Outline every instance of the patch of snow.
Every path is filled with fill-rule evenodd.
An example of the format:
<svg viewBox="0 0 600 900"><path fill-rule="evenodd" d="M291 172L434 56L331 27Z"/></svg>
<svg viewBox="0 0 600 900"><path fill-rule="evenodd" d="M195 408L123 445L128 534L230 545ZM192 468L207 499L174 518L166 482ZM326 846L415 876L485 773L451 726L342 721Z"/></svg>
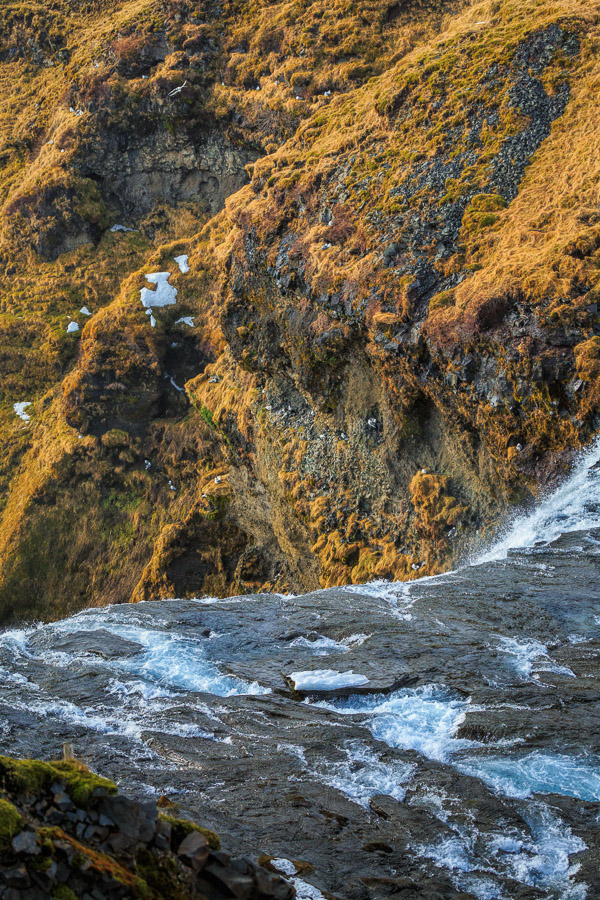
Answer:
<svg viewBox="0 0 600 900"><path fill-rule="evenodd" d="M153 315L150 315L150 323L152 328L156 327L156 321Z"/></svg>
<svg viewBox="0 0 600 900"><path fill-rule="evenodd" d="M190 327L195 327L194 322L194 318L191 316L180 317L174 324L184 324Z"/></svg>
<svg viewBox="0 0 600 900"><path fill-rule="evenodd" d="M120 224L114 224L109 230L114 233L117 232L131 232L137 230Z"/></svg>
<svg viewBox="0 0 600 900"><path fill-rule="evenodd" d="M86 316L91 316L91 313L87 307L88 306L84 306L80 309L80 313Z"/></svg>
<svg viewBox="0 0 600 900"><path fill-rule="evenodd" d="M174 260L178 265L181 273L186 274L189 272L188 257L187 255L180 255L176 257L175 256Z"/></svg>
<svg viewBox="0 0 600 900"><path fill-rule="evenodd" d="M297 874L297 869L293 862L287 859L283 858L276 858L271 860L271 865L280 872L284 874L289 876Z"/></svg>
<svg viewBox="0 0 600 900"><path fill-rule="evenodd" d="M296 896L297 900L325 900L324 896L320 890L313 885L298 878L293 878L292 882L296 890Z"/></svg>
<svg viewBox="0 0 600 900"><path fill-rule="evenodd" d="M146 287L142 288L140 292L142 305L147 309L155 307L165 307L176 303L177 289L168 283L170 276L170 272L158 272L156 273L150 273L145 276L147 281L156 286L156 290L153 291Z"/></svg>
<svg viewBox="0 0 600 900"><path fill-rule="evenodd" d="M149 470L151 467L151 461L147 459L144 460L145 468L147 470Z"/></svg>
<svg viewBox="0 0 600 900"><path fill-rule="evenodd" d="M183 393L184 389L178 386L174 380L173 376L169 376L169 379L172 386L179 392Z"/></svg>
<svg viewBox="0 0 600 900"><path fill-rule="evenodd" d="M79 326L77 322L71 321L67 327L67 333L75 333L80 331Z"/></svg>
<svg viewBox="0 0 600 900"><path fill-rule="evenodd" d="M27 407L31 405L32 402L22 401L14 403L13 407L15 412L17 416L23 420L24 422L28 422L30 419L30 415L25 411Z"/></svg>
<svg viewBox="0 0 600 900"><path fill-rule="evenodd" d="M329 669L294 672L289 676L297 690L330 690L339 688L363 686L369 683L369 679L361 674L355 673L351 670L341 673L337 671Z"/></svg>

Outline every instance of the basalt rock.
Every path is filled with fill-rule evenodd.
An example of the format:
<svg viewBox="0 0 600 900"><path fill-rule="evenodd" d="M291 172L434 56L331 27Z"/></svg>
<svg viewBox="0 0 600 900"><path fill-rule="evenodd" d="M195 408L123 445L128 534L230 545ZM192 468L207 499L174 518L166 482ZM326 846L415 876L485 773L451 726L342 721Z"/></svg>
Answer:
<svg viewBox="0 0 600 900"><path fill-rule="evenodd" d="M140 897L149 898L226 898L234 896L242 900L292 900L294 888L282 878L261 868L251 860L234 858L220 851L218 836L187 821L160 816L155 803L133 801L117 793L113 783L92 775L82 764L75 762L54 764L28 760L20 761L0 757L0 896L5 900L35 900L49 898L93 897L98 899ZM71 797L70 809L62 811L57 807L57 791Z"/></svg>

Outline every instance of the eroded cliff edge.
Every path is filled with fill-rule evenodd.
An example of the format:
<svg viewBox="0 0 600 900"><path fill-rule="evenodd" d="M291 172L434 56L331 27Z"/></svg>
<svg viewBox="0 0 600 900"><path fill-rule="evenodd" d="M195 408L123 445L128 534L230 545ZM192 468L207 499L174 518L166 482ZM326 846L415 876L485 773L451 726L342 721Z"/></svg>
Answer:
<svg viewBox="0 0 600 900"><path fill-rule="evenodd" d="M0 56L8 113L2 121L2 176L7 196L2 237L2 421L3 436L0 613L3 619L57 616L83 605L161 597L300 589L385 578L413 578L446 568L513 503L525 501L560 474L597 429L600 322L597 309L599 248L597 91L600 5L492 3L190 3L88 4L79 9L78 28L66 29L69 1L34 9L14 2L4 20ZM145 309L139 292L155 290L146 274L167 272L172 304ZM27 422L17 418L12 404L25 401Z"/></svg>

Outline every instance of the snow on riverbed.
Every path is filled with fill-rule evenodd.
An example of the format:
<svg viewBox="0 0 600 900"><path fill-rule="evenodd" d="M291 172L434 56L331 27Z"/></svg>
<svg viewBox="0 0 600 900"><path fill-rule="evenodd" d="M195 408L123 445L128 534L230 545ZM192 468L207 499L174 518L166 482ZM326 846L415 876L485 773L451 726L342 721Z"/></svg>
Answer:
<svg viewBox="0 0 600 900"><path fill-rule="evenodd" d="M355 687L367 685L370 680L363 675L355 673L351 670L341 673L335 670L327 669L320 670L292 672L289 676L297 690L309 691L311 690L322 691L333 690L338 688Z"/></svg>

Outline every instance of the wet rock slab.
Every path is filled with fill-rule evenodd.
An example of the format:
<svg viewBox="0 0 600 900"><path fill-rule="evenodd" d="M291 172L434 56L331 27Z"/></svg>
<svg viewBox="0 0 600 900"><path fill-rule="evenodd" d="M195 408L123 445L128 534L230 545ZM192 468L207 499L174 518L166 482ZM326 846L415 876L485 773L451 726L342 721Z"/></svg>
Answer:
<svg viewBox="0 0 600 900"><path fill-rule="evenodd" d="M57 634L53 639L51 646L53 651L65 653L72 655L83 654L92 654L108 660L130 658L140 653L143 649L141 645L126 639L105 629L101 628L90 632L81 631L66 635Z"/></svg>

